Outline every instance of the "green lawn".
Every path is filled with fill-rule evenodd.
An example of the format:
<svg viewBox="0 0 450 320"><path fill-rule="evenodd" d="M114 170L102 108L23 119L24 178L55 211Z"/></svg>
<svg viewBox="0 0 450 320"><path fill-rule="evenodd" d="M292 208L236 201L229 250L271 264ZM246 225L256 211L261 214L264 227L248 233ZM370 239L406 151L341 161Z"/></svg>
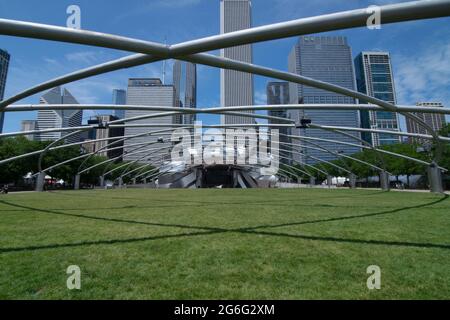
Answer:
<svg viewBox="0 0 450 320"><path fill-rule="evenodd" d="M308 189L276 190L251 189L177 190L128 190L106 191L70 191L46 193L12 194L0 196L0 299L7 299L308 299L387 299L450 298L450 201L447 196L421 193ZM70 265L80 265L82 288L78 292L66 289L66 268ZM368 290L366 269L370 265L379 265L382 272L382 290Z"/></svg>

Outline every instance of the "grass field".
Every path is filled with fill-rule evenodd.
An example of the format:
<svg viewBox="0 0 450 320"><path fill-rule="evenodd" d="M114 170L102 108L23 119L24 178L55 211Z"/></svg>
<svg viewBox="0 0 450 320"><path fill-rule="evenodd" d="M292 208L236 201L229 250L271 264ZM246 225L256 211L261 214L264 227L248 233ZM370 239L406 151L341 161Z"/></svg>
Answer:
<svg viewBox="0 0 450 320"><path fill-rule="evenodd" d="M0 197L0 299L277 299L389 299L450 298L450 201L447 196L422 193L309 189L275 190L250 189L178 190L127 190L106 191L70 191L46 193L11 194ZM370 265L379 265L382 273L382 290L368 290L366 269ZM66 267L77 264L81 269L81 290L68 291Z"/></svg>

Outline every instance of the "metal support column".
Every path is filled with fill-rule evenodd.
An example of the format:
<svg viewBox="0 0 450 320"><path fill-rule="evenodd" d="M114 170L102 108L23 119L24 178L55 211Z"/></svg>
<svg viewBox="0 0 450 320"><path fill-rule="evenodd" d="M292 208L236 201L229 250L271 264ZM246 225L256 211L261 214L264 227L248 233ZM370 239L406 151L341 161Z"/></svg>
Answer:
<svg viewBox="0 0 450 320"><path fill-rule="evenodd" d="M74 179L74 190L79 190L80 188L80 175L76 175Z"/></svg>
<svg viewBox="0 0 450 320"><path fill-rule="evenodd" d="M350 174L349 177L349 184L351 189L355 189L356 187L356 178L357 178L355 174Z"/></svg>
<svg viewBox="0 0 450 320"><path fill-rule="evenodd" d="M442 181L442 174L441 170L437 164L433 161L429 167L428 168L428 177L430 189L431 192L436 193L443 193L444 191Z"/></svg>
<svg viewBox="0 0 450 320"><path fill-rule="evenodd" d="M316 178L312 176L310 178L310 187L314 187L316 184Z"/></svg>
<svg viewBox="0 0 450 320"><path fill-rule="evenodd" d="M390 189L390 179L389 174L385 171L381 171L380 174L380 186L383 191L389 191Z"/></svg>
<svg viewBox="0 0 450 320"><path fill-rule="evenodd" d="M45 179L46 173L42 171L38 174L36 182L36 189L34 189L38 192L42 192L44 191Z"/></svg>
<svg viewBox="0 0 450 320"><path fill-rule="evenodd" d="M330 189L332 186L332 178L334 178L330 175L327 175L327 185Z"/></svg>

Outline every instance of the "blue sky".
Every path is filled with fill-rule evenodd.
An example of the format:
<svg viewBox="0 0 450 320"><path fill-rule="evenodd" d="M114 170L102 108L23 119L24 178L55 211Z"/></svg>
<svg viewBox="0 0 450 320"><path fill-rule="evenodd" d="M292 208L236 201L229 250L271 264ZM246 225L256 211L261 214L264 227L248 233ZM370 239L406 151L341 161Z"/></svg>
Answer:
<svg viewBox="0 0 450 320"><path fill-rule="evenodd" d="M72 4L81 6L82 29L115 34L152 41L163 42L166 36L168 43L173 44L219 33L219 0L135 0L121 1L99 0L0 0L0 17L5 18L65 26L67 17L66 8ZM450 108L450 18L445 18L383 26L381 30L370 30L362 28L334 32L326 34L347 36L355 57L361 50L378 50L389 51L392 57L399 104L414 104L418 101L440 101ZM83 68L125 56L130 53L115 50L37 40L0 36L0 48L7 50L12 56L6 90L6 97L43 81ZM253 0L253 25L256 26L345 10L405 1L375 0ZM162 63L156 63L102 75L73 83L66 86L81 103L111 103L113 88L126 88L128 77L162 77ZM289 38L254 45L254 63L287 71L287 57L297 38ZM220 101L219 86L219 70L210 67L198 66L198 107L217 107ZM4 132L19 131L21 119L35 119L36 113L6 114ZM269 79L255 76L255 103L260 104L266 103L265 88ZM218 117L202 115L201 120L207 123L218 122ZM35 95L18 103L38 103L40 95ZM171 81L171 61L167 65L167 82ZM85 119L94 113L86 112Z"/></svg>

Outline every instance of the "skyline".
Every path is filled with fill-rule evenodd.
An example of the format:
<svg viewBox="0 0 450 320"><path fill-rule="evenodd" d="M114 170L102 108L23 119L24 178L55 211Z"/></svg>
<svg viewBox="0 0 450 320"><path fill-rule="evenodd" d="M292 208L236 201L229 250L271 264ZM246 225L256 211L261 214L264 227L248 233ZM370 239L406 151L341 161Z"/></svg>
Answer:
<svg viewBox="0 0 450 320"><path fill-rule="evenodd" d="M293 48L289 56L289 72L301 75L355 91L356 85L354 69L351 51L346 37L320 37L307 36L299 38L298 42ZM304 118L311 119L316 125L338 125L346 127L360 127L359 112L355 110L287 110L288 117L297 121ZM308 104L356 104L356 99L321 89L298 84L290 83L289 90L291 104L301 103ZM360 133L354 132L347 136L343 136L339 133L319 129L309 128L307 129L291 129L291 134L316 138L337 140L349 143L354 143L356 138L361 138ZM319 157L327 161L335 160L337 156L329 153L325 154L321 151L310 149L304 143L301 148L292 148L303 154L292 155L294 160L301 160L311 165L316 163ZM327 142L318 142L320 146L336 153L343 153L349 155L357 153L362 149L352 146L345 146Z"/></svg>
<svg viewBox="0 0 450 320"><path fill-rule="evenodd" d="M448 89L450 78L450 31L443 28L447 18L383 26L380 31L361 28L322 34L347 36L354 57L361 51L381 50L391 52L399 104L414 105L419 101L431 101L442 102L446 108L450 106ZM82 11L82 28L92 30L163 42L167 32L167 43L175 43L219 33L219 1L191 1L164 2L152 1L148 10L132 10L139 7L138 2L131 2L128 14L116 4L105 5L105 0L91 4L86 1L78 1ZM77 69L108 61L129 54L113 50L1 36L0 47L12 55L6 92L6 97L38 83ZM129 77L162 77L162 62L111 73L71 84L66 86L81 103L111 103L112 89L125 89ZM290 0L270 1L274 14L269 16L264 12L269 1L254 1L252 6L254 26L343 10L361 8L374 3L366 1L327 1L327 9L322 9L310 1L299 6ZM19 10L22 0L6 6L6 1L0 1L0 7L3 18L16 19L59 25L64 25L66 17L65 10L70 1L62 1L55 5L50 1L44 1L39 8L33 4L26 4L37 10ZM287 71L287 55L299 37L296 37L254 45L254 63ZM208 107L219 106L220 96L220 73L218 69L198 66L198 107ZM5 132L20 131L20 120L36 118L35 113L6 115ZM266 84L274 79L255 76L255 104L266 104ZM198 118L206 123L219 123L219 117L203 115ZM111 16L111 19L102 19L98 25L94 15L101 9L105 16ZM39 94L19 102L38 104ZM168 76L166 82L171 83L172 60L166 66ZM88 119L95 112L85 112L84 119ZM379 4L405 1L374 1ZM133 26L151 26L144 30ZM149 14L156 19L144 20ZM46 11L52 5L52 14ZM411 35L420 42L411 41ZM109 14L122 11L122 15ZM181 10L190 14L180 15ZM34 50L22 50L27 46ZM402 120L402 130L406 128ZM174 20L175 15L181 19ZM298 8L309 10L304 12ZM55 12L61 12L56 17Z"/></svg>
<svg viewBox="0 0 450 320"><path fill-rule="evenodd" d="M223 107L245 105L254 105L254 75L233 70L221 69L220 78L220 106ZM220 30L221 34L252 28L252 2L248 0L221 0L220 5ZM221 57L249 63L253 63L253 44L239 46L221 49L220 54ZM253 118L231 115L221 115L221 124L251 124L255 121Z"/></svg>

